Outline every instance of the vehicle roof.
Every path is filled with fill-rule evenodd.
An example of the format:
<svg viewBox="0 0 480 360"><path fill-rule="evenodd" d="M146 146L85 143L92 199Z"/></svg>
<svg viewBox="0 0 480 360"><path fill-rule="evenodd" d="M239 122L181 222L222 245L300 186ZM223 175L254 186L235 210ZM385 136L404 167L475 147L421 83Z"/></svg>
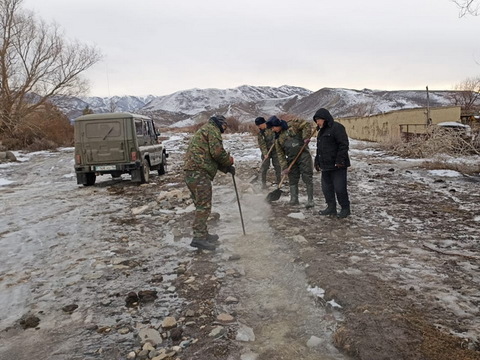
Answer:
<svg viewBox="0 0 480 360"><path fill-rule="evenodd" d="M465 124L460 123L452 121L448 122L441 122L436 124L436 125L446 127L457 127L470 128L470 126Z"/></svg>
<svg viewBox="0 0 480 360"><path fill-rule="evenodd" d="M114 113L105 113L93 114L83 115L76 118L75 121L82 120L109 120L113 119L134 118L138 118L148 120L150 120L150 118L146 116L131 113L125 112L116 112Z"/></svg>

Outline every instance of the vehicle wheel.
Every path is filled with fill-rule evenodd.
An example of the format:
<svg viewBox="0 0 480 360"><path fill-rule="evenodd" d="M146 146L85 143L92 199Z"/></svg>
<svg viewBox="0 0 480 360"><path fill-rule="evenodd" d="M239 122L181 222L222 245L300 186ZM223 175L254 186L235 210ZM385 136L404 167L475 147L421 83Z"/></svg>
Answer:
<svg viewBox="0 0 480 360"><path fill-rule="evenodd" d="M123 174L119 173L113 173L111 174L112 178L113 179L117 179L121 178L121 175Z"/></svg>
<svg viewBox="0 0 480 360"><path fill-rule="evenodd" d="M94 185L96 180L96 176L95 173L86 173L85 175L86 179L86 183L82 184L85 186L90 186Z"/></svg>
<svg viewBox="0 0 480 360"><path fill-rule="evenodd" d="M143 159L141 167L141 183L147 183L149 182L150 172L150 168L149 163L147 159Z"/></svg>
<svg viewBox="0 0 480 360"><path fill-rule="evenodd" d="M166 155L164 152L162 155L162 162L158 170L158 174L160 175L164 175L167 171L167 160Z"/></svg>

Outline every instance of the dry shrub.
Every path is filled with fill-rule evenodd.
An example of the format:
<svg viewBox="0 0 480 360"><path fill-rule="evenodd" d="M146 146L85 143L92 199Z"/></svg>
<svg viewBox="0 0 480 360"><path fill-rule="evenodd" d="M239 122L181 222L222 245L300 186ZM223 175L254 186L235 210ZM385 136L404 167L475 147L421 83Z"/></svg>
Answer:
<svg viewBox="0 0 480 360"><path fill-rule="evenodd" d="M463 174L471 174L471 175L480 173L480 165L477 165L469 163L468 164L460 161L455 163L438 160L429 160L422 163L422 167L429 170L453 170Z"/></svg>
<svg viewBox="0 0 480 360"><path fill-rule="evenodd" d="M68 118L55 107L48 104L23 119L21 119L11 137L1 139L3 145L9 149L24 149L34 151L52 149L62 146L73 146L73 127Z"/></svg>
<svg viewBox="0 0 480 360"><path fill-rule="evenodd" d="M228 117L226 120L228 125L227 130L228 133L238 133L241 125L241 122L237 119L233 117Z"/></svg>
<svg viewBox="0 0 480 360"><path fill-rule="evenodd" d="M244 133L249 133L253 135L257 135L258 131L259 131L257 126L256 126L254 122L249 122L247 123L242 123L239 127L239 132Z"/></svg>
<svg viewBox="0 0 480 360"><path fill-rule="evenodd" d="M439 154L445 154L453 156L462 156L476 154L480 154L480 149L472 138L467 138L460 133L450 129L446 129L436 126L429 126L424 134L418 134L418 136L411 138L407 141L400 138L392 138L386 141L381 144L382 148L393 155L410 158L417 158L430 157Z"/></svg>

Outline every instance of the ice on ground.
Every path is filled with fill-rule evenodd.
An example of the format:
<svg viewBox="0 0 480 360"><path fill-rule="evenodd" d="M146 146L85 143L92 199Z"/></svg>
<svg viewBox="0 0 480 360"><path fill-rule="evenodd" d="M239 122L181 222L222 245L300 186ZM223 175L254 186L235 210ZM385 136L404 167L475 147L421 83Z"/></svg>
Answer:
<svg viewBox="0 0 480 360"><path fill-rule="evenodd" d="M14 182L15 181L11 181L3 178L0 178L0 186L8 185Z"/></svg>
<svg viewBox="0 0 480 360"><path fill-rule="evenodd" d="M429 173L435 176L452 177L458 177L462 176L462 174L456 171L452 170L429 170Z"/></svg>
<svg viewBox="0 0 480 360"><path fill-rule="evenodd" d="M325 290L316 286L314 287L312 287L308 286L307 289L311 294L317 297L323 298L325 294Z"/></svg>

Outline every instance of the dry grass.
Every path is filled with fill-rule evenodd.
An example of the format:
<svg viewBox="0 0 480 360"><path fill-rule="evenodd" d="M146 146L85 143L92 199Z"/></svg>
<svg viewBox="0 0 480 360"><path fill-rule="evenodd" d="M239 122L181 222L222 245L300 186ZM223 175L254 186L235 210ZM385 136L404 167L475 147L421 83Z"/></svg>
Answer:
<svg viewBox="0 0 480 360"><path fill-rule="evenodd" d="M410 139L406 141L400 138L392 138L381 143L381 147L386 151L391 154L403 157L412 158L416 158L431 157L438 154L446 154L451 156L480 155L480 148L478 142L478 132L475 138L466 138L460 133L435 126L428 127L426 133Z"/></svg>
<svg viewBox="0 0 480 360"><path fill-rule="evenodd" d="M73 146L73 127L67 117L52 105L46 105L46 106L25 118L18 123L12 137L0 137L1 141L6 148L11 150L24 149L32 151L54 149L60 146Z"/></svg>
<svg viewBox="0 0 480 360"><path fill-rule="evenodd" d="M480 164L467 163L459 160L454 162L443 159L439 159L439 156L446 155L457 159L465 156L480 155L480 134L477 129L473 134L474 138L466 138L457 132L444 129L433 126L427 129L427 133L407 141L397 137L381 143L380 146L383 150L390 154L406 158L435 158L435 160L428 160L422 163L422 167L429 169L435 169L452 170L457 171L463 174L476 174L480 173Z"/></svg>
<svg viewBox="0 0 480 360"><path fill-rule="evenodd" d="M467 174L472 175L480 173L480 164L477 165L475 164L461 162L457 162L453 163L440 160L429 160L422 163L420 167L431 170L453 170L463 174Z"/></svg>

